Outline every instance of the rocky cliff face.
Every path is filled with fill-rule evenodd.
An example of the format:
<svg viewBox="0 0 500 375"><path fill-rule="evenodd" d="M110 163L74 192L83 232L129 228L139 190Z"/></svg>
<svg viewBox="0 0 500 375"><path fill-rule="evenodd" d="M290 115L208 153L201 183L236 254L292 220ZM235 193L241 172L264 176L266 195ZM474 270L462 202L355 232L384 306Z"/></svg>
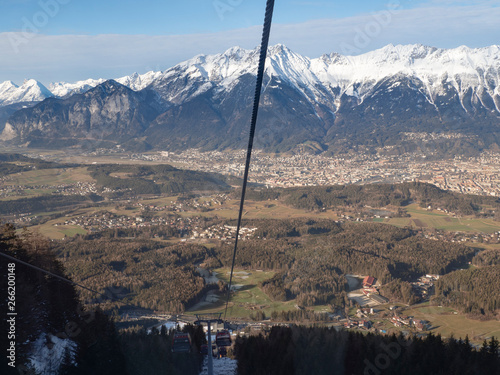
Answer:
<svg viewBox="0 0 500 375"><path fill-rule="evenodd" d="M114 81L110 80L82 94L74 95L67 99L50 98L32 108L22 109L10 117L2 134L2 139L24 143L28 142L39 145L55 143L64 144L74 144L84 140L87 142L109 140L114 142L125 141L135 137L141 136L151 121L155 119L162 110L156 93L148 90L136 92Z"/></svg>

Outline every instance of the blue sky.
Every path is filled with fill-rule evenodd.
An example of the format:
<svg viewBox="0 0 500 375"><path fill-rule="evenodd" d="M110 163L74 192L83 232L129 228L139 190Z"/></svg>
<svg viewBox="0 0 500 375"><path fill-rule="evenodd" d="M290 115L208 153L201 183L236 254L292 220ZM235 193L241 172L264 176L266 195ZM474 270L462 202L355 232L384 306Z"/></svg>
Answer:
<svg viewBox="0 0 500 375"><path fill-rule="evenodd" d="M144 0L140 1L120 0L0 0L0 81L11 80L19 84L26 78L34 78L46 84L55 81L74 81L89 78L115 78L135 72L144 73L150 70L164 70L199 53L218 53L236 45L252 49L260 42L265 0L186 0L168 1ZM348 54L359 54L390 44L420 43L450 49L462 45L480 47L500 43L500 0L372 0L336 1L276 0L274 23L270 43L283 43L296 52L312 57L317 57L324 53L337 52Z"/></svg>

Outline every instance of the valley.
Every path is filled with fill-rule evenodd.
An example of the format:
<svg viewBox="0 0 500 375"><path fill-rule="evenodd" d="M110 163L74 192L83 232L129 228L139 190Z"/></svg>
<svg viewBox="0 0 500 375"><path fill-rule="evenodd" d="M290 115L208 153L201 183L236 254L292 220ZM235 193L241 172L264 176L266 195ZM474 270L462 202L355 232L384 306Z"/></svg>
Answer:
<svg viewBox="0 0 500 375"><path fill-rule="evenodd" d="M352 273L374 276L381 285L394 285L388 303L379 302L374 305L374 315L365 315L372 328L355 327L349 329L397 332L408 330L391 323L392 305L400 306L397 313L428 321L430 331L444 335L467 333L472 342L479 343L491 334L495 334L496 310L462 310L451 301L439 302L450 305L446 310L436 310L435 297L420 299L412 295L410 283L426 273L448 274L452 270L486 266L491 271L498 269L494 254L500 252L500 224L495 215L498 203L495 197L466 195L446 191L421 183L273 188L255 182L248 193L235 280L235 289L230 301L228 313L231 321L265 323L282 322L321 323L340 326L359 319L359 305L345 293L349 291L345 275ZM33 170L34 161L19 158L2 163L2 168L15 172L4 176L1 183L3 195L0 205L3 219L47 237L73 279L97 290L118 289L119 302L100 302L101 308L113 313L122 325L137 312L150 317L174 313L190 314L220 311L224 306L228 256L234 236L234 220L237 214L238 193L225 182L238 186L237 178L226 175L190 174L163 164L160 160L137 160L127 167L126 160L110 156L94 157L85 166L65 159L62 164L46 161ZM302 264L306 252L321 266L313 276ZM180 190L161 192L161 185L168 181L170 173L174 173ZM214 273L218 281L211 284L203 281L201 269ZM459 316L445 325L441 323L452 311ZM87 291L80 295L91 305L96 303ZM154 278L145 271L154 264L156 270ZM407 251L423 254L418 257L402 255ZM440 261L433 258L435 252L442 253ZM461 327L467 320L470 328L464 331ZM489 320L475 320L483 313ZM433 311L420 307L430 303ZM45 159L54 160L58 157L44 155ZM168 285L169 292L159 294ZM376 292L385 297L383 288ZM110 164L114 159L122 163Z"/></svg>

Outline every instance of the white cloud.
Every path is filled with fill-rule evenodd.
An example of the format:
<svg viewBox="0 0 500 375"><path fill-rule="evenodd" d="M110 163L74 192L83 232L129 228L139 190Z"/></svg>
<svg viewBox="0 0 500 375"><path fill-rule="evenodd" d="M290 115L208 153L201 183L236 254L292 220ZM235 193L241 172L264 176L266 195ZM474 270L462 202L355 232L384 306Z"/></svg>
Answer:
<svg viewBox="0 0 500 375"><path fill-rule="evenodd" d="M19 83L23 78L34 78L46 83L57 80L72 81L88 78L110 78L130 74L135 71L141 72L164 69L200 53L217 53L235 45L253 49L260 41L261 25L248 28L208 34L175 35L167 36L128 35L63 35L59 36L31 35L22 43L17 39L17 53L11 38L24 34L0 33L0 82L9 79ZM474 3L480 5L444 6L449 0L434 0L435 5L406 10L398 9L389 13L376 13L341 19L314 20L298 24L274 24L271 33L271 43L283 43L299 53L312 57L331 52L345 52L360 53L378 48L390 43L397 44L419 43L447 48L462 45L479 47L498 43L500 32L500 8L491 6L489 1Z"/></svg>

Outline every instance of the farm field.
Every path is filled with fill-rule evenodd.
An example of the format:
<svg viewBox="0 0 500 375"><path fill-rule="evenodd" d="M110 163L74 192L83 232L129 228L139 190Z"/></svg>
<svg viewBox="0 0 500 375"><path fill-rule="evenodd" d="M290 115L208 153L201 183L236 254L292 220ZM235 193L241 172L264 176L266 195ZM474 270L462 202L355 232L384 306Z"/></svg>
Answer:
<svg viewBox="0 0 500 375"><path fill-rule="evenodd" d="M268 201L259 201L245 200L245 208L243 216L246 219L267 219L271 218L280 219L303 218L326 219L337 220L338 218L336 214L331 211L319 213L315 212L311 212L306 210L289 207L275 200L271 205ZM183 216L188 216L199 215L209 217L217 216L226 219L236 219L238 214L239 205L239 201L235 200L227 200L222 207L206 212L187 212L179 213Z"/></svg>
<svg viewBox="0 0 500 375"><path fill-rule="evenodd" d="M394 225L399 227L428 228L432 228L449 231L479 232L491 234L500 231L500 223L490 219L479 219L472 217L457 218L443 212L435 210L429 211L426 209L420 208L417 204L406 206L406 212L412 216L408 218L385 218L376 219L373 221Z"/></svg>
<svg viewBox="0 0 500 375"><path fill-rule="evenodd" d="M75 168L68 168L46 169L28 171L11 175L8 181L3 182L6 186L18 185L32 186L45 185L51 185L70 184L78 182L95 182L93 178L89 174L86 167L79 167Z"/></svg>

